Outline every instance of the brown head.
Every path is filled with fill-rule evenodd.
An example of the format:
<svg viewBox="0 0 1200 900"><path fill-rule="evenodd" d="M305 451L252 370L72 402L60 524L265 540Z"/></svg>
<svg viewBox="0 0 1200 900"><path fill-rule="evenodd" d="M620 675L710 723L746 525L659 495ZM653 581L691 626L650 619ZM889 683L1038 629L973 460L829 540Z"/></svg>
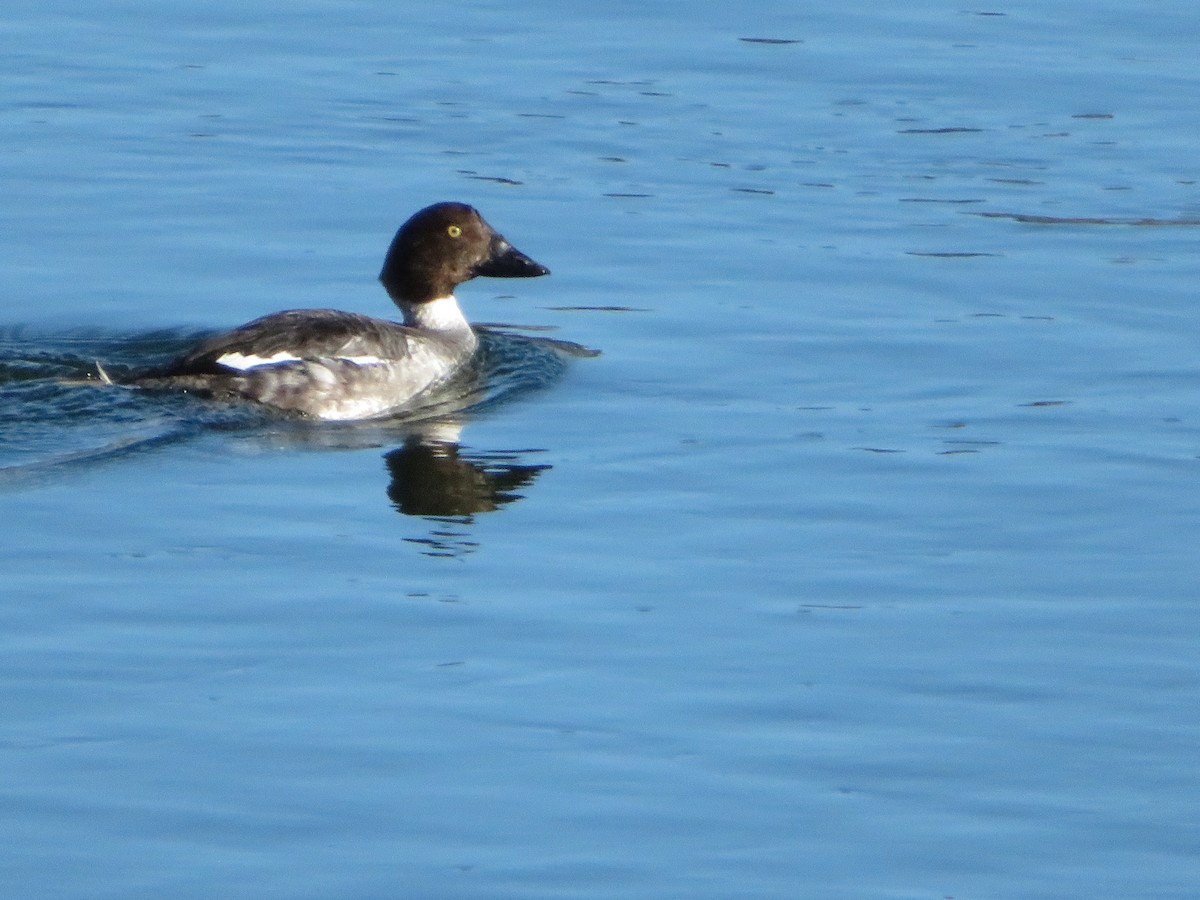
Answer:
<svg viewBox="0 0 1200 900"><path fill-rule="evenodd" d="M442 202L425 208L414 214L396 233L386 255L380 278L389 295L398 306L419 304L450 296L458 285L477 276L498 277L533 277L549 274L549 270L515 249L483 219L477 210L464 203Z"/></svg>

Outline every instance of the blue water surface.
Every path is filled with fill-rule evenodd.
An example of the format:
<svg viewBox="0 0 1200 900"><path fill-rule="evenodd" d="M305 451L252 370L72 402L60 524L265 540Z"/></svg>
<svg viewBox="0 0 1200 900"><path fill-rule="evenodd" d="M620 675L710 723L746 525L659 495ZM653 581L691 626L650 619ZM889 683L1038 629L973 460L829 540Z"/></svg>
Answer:
<svg viewBox="0 0 1200 900"><path fill-rule="evenodd" d="M1195 558L1200 511L1196 287L1200 272L1199 21L1190 2L1011 1L975 8L927 0L852 5L485 2L432 5L333 1L179 4L10 2L0 18L0 183L8 225L0 250L0 710L0 885L5 896L37 898L997 898L1194 897L1200 880L1200 615ZM391 314L375 277L392 231L415 209L443 198L468 201L554 276L522 282L475 281L459 291L469 317L494 326L478 395L417 421L330 427L97 385L95 362L122 372L161 359L203 334L279 309L312 306Z"/></svg>

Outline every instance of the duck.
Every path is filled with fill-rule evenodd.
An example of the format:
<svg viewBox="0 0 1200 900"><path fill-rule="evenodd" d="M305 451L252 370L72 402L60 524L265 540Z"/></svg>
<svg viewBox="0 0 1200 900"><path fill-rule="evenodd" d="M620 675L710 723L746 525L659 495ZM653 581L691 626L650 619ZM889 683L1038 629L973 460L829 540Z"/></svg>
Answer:
<svg viewBox="0 0 1200 900"><path fill-rule="evenodd" d="M547 276L550 270L515 248L468 203L442 201L417 211L394 233L378 279L404 318L399 322L333 309L295 309L272 313L203 341L162 368L131 379L130 386L152 390L182 391L208 398L245 401L275 411L321 420L350 421L394 416L419 407L471 363L480 342L453 293L458 286L476 277L510 278Z"/></svg>

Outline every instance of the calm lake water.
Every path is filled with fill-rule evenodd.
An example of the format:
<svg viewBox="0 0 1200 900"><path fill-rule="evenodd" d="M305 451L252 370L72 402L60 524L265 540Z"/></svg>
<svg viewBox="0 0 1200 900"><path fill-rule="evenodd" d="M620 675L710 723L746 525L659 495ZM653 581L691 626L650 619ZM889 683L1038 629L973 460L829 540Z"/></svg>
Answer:
<svg viewBox="0 0 1200 900"><path fill-rule="evenodd" d="M0 710L0 888L24 898L1192 898L1200 881L1199 325L1200 177L1196 7L1187 1L1010 0L977 7L923 0L862 5L594 2L581 11L550 2L91 4L11 0L0 22L0 185L8 227L0 249ZM282 308L320 306L391 315L375 277L392 231L415 209L443 198L469 201L553 277L466 285L459 293L472 320L506 326L490 336L476 404L433 420L331 428L77 383L100 363L118 370L151 363L206 333ZM602 350L597 358L555 352L554 340Z"/></svg>

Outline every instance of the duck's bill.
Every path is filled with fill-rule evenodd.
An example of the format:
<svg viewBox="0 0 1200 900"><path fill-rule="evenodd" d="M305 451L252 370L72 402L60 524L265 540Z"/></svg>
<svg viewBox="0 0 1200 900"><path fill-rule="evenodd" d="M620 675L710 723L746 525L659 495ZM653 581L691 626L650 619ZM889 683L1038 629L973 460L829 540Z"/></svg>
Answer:
<svg viewBox="0 0 1200 900"><path fill-rule="evenodd" d="M497 237L493 242L490 257L475 267L474 274L478 276L495 277L536 277L550 274L549 269L536 262L510 245L506 240Z"/></svg>

